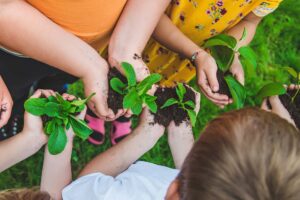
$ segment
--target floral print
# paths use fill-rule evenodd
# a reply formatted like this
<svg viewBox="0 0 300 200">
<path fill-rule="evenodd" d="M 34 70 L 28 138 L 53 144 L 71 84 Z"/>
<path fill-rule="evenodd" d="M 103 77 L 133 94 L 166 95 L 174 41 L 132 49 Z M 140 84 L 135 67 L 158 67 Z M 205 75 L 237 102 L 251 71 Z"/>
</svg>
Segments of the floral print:
<svg viewBox="0 0 300 200">
<path fill-rule="evenodd" d="M 225 7 L 224 6 L 223 8 L 224 4 L 223 0 L 219 0 L 215 3 L 210 3 L 209 6 L 210 7 L 206 10 L 206 14 L 210 16 L 212 19 L 212 24 L 214 24 L 218 22 L 221 18 L 221 17 L 227 13 L 227 11 Z"/>
<path fill-rule="evenodd" d="M 264 16 L 276 9 L 282 0 L 172 0 L 170 5 L 166 12 L 170 17 L 174 24 L 188 37 L 197 44 L 201 46 L 205 40 L 232 28 L 246 16 L 251 12 L 252 12 L 258 16 Z M 149 67 L 150 71 L 162 74 L 164 78 L 161 85 L 169 86 L 173 85 L 174 81 L 182 81 L 189 82 L 195 75 L 195 68 L 187 59 L 183 59 L 180 55 L 174 53 L 163 47 L 153 40 L 154 41 L 149 42 L 143 55 L 143 59 Z"/>
</svg>

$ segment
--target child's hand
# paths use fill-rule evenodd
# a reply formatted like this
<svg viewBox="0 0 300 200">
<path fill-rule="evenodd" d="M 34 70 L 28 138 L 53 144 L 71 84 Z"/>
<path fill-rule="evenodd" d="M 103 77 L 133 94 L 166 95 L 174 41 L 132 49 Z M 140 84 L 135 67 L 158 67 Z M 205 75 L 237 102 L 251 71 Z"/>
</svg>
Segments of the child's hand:
<svg viewBox="0 0 300 200">
<path fill-rule="evenodd" d="M 0 128 L 7 124 L 8 121 L 10 117 L 13 105 L 13 101 L 9 91 L 6 85 L 0 75 Z"/>
<path fill-rule="evenodd" d="M 76 97 L 72 95 L 66 93 L 65 92 L 62 96 L 64 100 L 72 101 L 76 99 Z M 72 138 L 73 139 L 75 135 L 73 130 L 71 127 L 70 129 L 66 131 L 67 136 L 70 142 L 71 140 L 72 142 Z M 87 109 L 86 105 L 84 109 L 84 110 L 79 113 L 80 114 L 75 117 L 82 120 L 84 120 L 86 113 Z"/>
<path fill-rule="evenodd" d="M 47 139 L 47 137 L 44 132 L 43 127 L 43 123 L 41 117 L 35 116 L 27 112 L 25 112 L 24 117 L 24 125 L 23 132 L 28 135 L 33 137 L 34 138 L 38 138 L 45 143 L 46 143 Z M 29 98 L 37 98 L 44 97 L 55 96 L 55 92 L 51 90 L 38 90 Z"/>
<path fill-rule="evenodd" d="M 273 112 L 273 113 L 278 115 L 284 119 L 285 119 L 291 123 L 295 126 L 296 126 L 294 121 L 291 117 L 289 113 L 285 107 L 283 105 L 280 100 L 278 96 L 273 96 L 268 98 L 269 102 L 271 105 L 271 110 L 268 106 L 267 103 L 267 99 L 264 100 L 261 106 L 261 108 L 267 111 Z M 300 85 L 297 86 L 293 85 L 292 85 L 287 88 L 289 90 L 299 89 L 300 87 Z"/>
<path fill-rule="evenodd" d="M 229 97 L 226 95 L 221 94 L 217 93 L 219 89 L 219 85 L 217 77 L 217 72 L 218 68 L 216 62 L 212 56 L 208 53 L 203 50 L 199 52 L 195 60 L 196 69 L 197 73 L 198 84 L 201 90 L 206 97 L 218 106 L 223 107 L 228 104 L 230 103 Z"/>
<path fill-rule="evenodd" d="M 91 93 L 96 93 L 91 99 L 88 103 L 89 108 L 100 118 L 107 121 L 110 121 L 116 118 L 116 117 L 112 110 L 108 108 L 107 102 L 108 94 L 108 68 L 109 70 L 107 63 L 103 63 L 103 67 L 92 70 L 90 70 L 87 76 L 82 79 L 84 84 L 84 88 L 86 96 L 93 94 Z"/>
<path fill-rule="evenodd" d="M 230 66 L 230 71 L 239 83 L 240 82 L 243 86 L 245 81 L 244 70 L 240 62 L 239 58 L 239 54 L 236 53 L 231 67 Z"/>
<path fill-rule="evenodd" d="M 138 128 L 142 128 L 145 130 L 142 132 L 146 132 L 148 134 L 152 134 L 158 137 L 161 137 L 163 134 L 165 130 L 165 127 L 159 124 L 154 122 L 154 115 L 151 114 L 148 108 L 144 108 L 144 109 L 141 115 L 140 114 L 140 119 Z"/>
</svg>

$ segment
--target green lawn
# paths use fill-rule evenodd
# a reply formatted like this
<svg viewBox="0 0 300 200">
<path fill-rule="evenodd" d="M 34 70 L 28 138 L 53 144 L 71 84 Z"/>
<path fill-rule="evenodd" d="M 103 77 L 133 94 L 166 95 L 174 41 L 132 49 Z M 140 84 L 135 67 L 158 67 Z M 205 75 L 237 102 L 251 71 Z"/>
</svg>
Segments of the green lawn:
<svg viewBox="0 0 300 200">
<path fill-rule="evenodd" d="M 258 63 L 258 68 L 254 77 L 247 77 L 246 85 L 249 94 L 255 94 L 262 85 L 271 81 L 275 81 L 285 83 L 289 83 L 289 77 L 282 69 L 283 66 L 296 66 L 300 67 L 300 58 L 299 54 L 300 40 L 299 38 L 300 34 L 300 20 L 299 16 L 300 10 L 300 0 L 285 0 L 277 11 L 265 18 L 258 28 L 255 38 L 251 45 L 254 49 L 257 55 Z M 0 189 L 26 187 L 39 185 L 41 173 L 43 157 L 43 151 L 37 152 L 37 154 L 0 174 Z M 93 146 L 87 142 L 76 139 L 74 143 L 74 149 L 72 159 L 74 177 L 91 158 L 110 147 L 110 141 L 107 136 L 106 143 L 98 147 Z M 153 149 L 144 155 L 141 159 L 147 161 L 172 167 L 174 165 L 171 156 L 169 148 L 167 144 L 166 136 L 163 136 Z M 206 99 L 202 97 L 201 105 L 201 109 L 194 132 L 197 139 L 201 131 L 210 120 L 219 114 L 230 109 L 220 110 Z M 69 89 L 73 92 L 80 92 L 80 86 L 77 84 Z M 255 105 L 253 99 L 247 99 L 247 105 Z M 111 127 L 107 124 L 107 131 Z M 192 80 L 191 85 L 195 86 Z"/>
</svg>

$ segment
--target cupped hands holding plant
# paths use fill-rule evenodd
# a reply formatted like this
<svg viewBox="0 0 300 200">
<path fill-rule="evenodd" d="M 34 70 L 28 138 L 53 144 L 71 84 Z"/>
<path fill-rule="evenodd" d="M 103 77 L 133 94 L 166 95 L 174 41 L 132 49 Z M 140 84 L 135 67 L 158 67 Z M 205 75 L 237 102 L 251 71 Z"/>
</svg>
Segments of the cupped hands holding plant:
<svg viewBox="0 0 300 200">
<path fill-rule="evenodd" d="M 4 81 L 0 75 L 0 128 L 7 124 L 8 121 L 11 115 L 12 110 L 13 106 L 13 101 L 9 91 Z"/>
</svg>

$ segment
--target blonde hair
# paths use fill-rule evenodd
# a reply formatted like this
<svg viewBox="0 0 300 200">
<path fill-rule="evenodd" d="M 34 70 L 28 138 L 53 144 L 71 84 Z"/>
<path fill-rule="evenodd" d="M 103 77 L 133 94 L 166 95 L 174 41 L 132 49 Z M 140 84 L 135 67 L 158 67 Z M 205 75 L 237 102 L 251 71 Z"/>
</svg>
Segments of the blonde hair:
<svg viewBox="0 0 300 200">
<path fill-rule="evenodd" d="M 204 132 L 192 149 L 186 160 L 178 177 L 179 185 L 179 192 L 181 199 L 222 200 L 232 200 L 236 199 L 241 200 L 300 200 L 300 135 L 297 129 L 286 121 L 271 113 L 258 109 L 248 108 L 242 110 L 230 112 L 222 115 L 209 123 Z"/>
<path fill-rule="evenodd" d="M 12 189 L 1 191 L 0 192 L 0 200 L 51 200 L 51 199 L 50 195 L 46 192 L 41 192 L 38 187 L 34 187 L 34 188 L 27 189 L 29 188 L 16 189 Z"/>
</svg>

